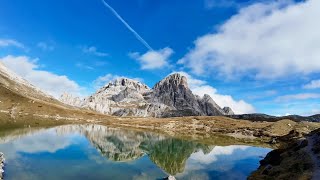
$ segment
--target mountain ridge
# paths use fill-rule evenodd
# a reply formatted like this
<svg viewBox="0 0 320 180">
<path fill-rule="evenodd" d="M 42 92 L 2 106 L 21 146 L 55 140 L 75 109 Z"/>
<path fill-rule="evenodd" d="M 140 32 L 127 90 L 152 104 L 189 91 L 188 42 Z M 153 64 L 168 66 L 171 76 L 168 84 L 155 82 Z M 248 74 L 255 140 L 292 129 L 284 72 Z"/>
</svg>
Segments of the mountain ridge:
<svg viewBox="0 0 320 180">
<path fill-rule="evenodd" d="M 146 85 L 138 81 L 126 78 L 118 78 L 99 89 L 98 91 L 90 96 L 80 100 L 80 98 L 65 94 L 61 96 L 60 101 L 69 105 L 93 110 L 104 114 L 120 116 L 151 117 L 170 117 L 193 116 L 204 116 L 227 115 L 234 115 L 233 111 L 228 107 L 222 108 L 216 104 L 214 100 L 208 95 L 201 97 L 194 95 L 188 86 L 187 78 L 180 74 L 176 73 L 168 76 L 154 85 L 155 86 L 151 89 Z"/>
</svg>

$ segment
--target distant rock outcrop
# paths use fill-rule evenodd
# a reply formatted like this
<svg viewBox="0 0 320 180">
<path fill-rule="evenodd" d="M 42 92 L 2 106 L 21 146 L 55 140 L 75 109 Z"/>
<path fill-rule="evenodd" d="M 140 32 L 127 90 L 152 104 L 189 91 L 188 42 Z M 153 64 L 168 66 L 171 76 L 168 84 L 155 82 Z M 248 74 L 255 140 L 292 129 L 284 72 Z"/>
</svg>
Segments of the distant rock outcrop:
<svg viewBox="0 0 320 180">
<path fill-rule="evenodd" d="M 233 110 L 229 107 L 224 107 L 223 110 L 226 115 L 234 115 L 234 114 Z"/>
<path fill-rule="evenodd" d="M 223 109 L 219 107 L 209 95 L 206 95 L 202 98 L 193 94 L 189 87 L 188 88 L 187 78 L 179 74 L 172 74 L 159 82 L 151 89 L 146 85 L 138 81 L 125 78 L 119 78 L 103 87 L 94 94 L 82 100 L 73 97 L 67 94 L 62 95 L 60 100 L 69 105 L 94 110 L 104 114 L 123 116 L 152 117 L 169 117 L 192 116 L 204 116 L 227 115 L 232 115 L 233 113 L 231 109 L 227 107 Z"/>
<path fill-rule="evenodd" d="M 287 116 L 273 116 L 265 114 L 242 114 L 240 115 L 228 115 L 228 117 L 235 119 L 240 119 L 254 121 L 262 121 L 275 122 L 280 120 L 287 119 L 297 122 L 305 121 L 314 122 L 320 122 L 320 114 L 318 114 L 310 116 L 289 115 Z"/>
</svg>

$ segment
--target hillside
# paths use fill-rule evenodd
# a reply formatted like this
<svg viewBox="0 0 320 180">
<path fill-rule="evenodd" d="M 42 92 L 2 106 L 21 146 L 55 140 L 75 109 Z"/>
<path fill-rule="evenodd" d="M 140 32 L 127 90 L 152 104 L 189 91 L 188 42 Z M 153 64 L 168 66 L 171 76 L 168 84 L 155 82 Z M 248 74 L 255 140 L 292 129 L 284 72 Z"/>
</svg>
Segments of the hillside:
<svg viewBox="0 0 320 180">
<path fill-rule="evenodd" d="M 32 85 L 22 78 L 18 76 L 13 72 L 8 69 L 0 62 L 0 129 L 5 129 L 9 127 L 24 126 L 36 126 L 40 124 L 48 124 L 48 125 L 65 123 L 66 122 L 56 120 L 64 120 L 75 121 L 87 119 L 96 119 L 102 115 L 81 109 L 66 105 L 57 100 L 38 89 Z M 42 121 L 45 119 L 50 119 L 56 121 Z"/>
</svg>

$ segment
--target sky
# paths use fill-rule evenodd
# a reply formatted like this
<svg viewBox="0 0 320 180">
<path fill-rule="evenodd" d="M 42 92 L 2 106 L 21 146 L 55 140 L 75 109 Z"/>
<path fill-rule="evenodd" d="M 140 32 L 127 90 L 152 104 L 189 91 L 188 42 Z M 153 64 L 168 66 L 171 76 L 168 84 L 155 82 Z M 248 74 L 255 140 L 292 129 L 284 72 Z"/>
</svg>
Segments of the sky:
<svg viewBox="0 0 320 180">
<path fill-rule="evenodd" d="M 85 97 L 95 92 L 98 88 L 119 77 L 125 77 L 139 80 L 151 87 L 160 80 L 172 73 L 179 72 L 187 77 L 192 91 L 199 95 L 209 94 L 221 107 L 229 106 L 237 113 L 264 113 L 274 115 L 286 115 L 291 114 L 308 115 L 320 113 L 320 24 L 317 19 L 320 15 L 320 0 L 216 0 L 104 0 L 42 0 L 0 0 L 0 61 L 16 73 L 48 93 L 58 98 L 62 93 L 67 92 L 77 96 Z"/>
</svg>

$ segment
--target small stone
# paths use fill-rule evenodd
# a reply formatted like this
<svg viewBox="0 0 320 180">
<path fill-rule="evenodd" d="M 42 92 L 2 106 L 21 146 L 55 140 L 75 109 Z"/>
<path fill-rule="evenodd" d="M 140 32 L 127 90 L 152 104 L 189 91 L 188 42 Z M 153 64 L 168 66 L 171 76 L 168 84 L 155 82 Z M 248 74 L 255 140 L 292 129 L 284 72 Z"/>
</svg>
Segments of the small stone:
<svg viewBox="0 0 320 180">
<path fill-rule="evenodd" d="M 173 176 L 171 175 L 167 177 L 162 180 L 175 180 L 177 179 Z"/>
</svg>

